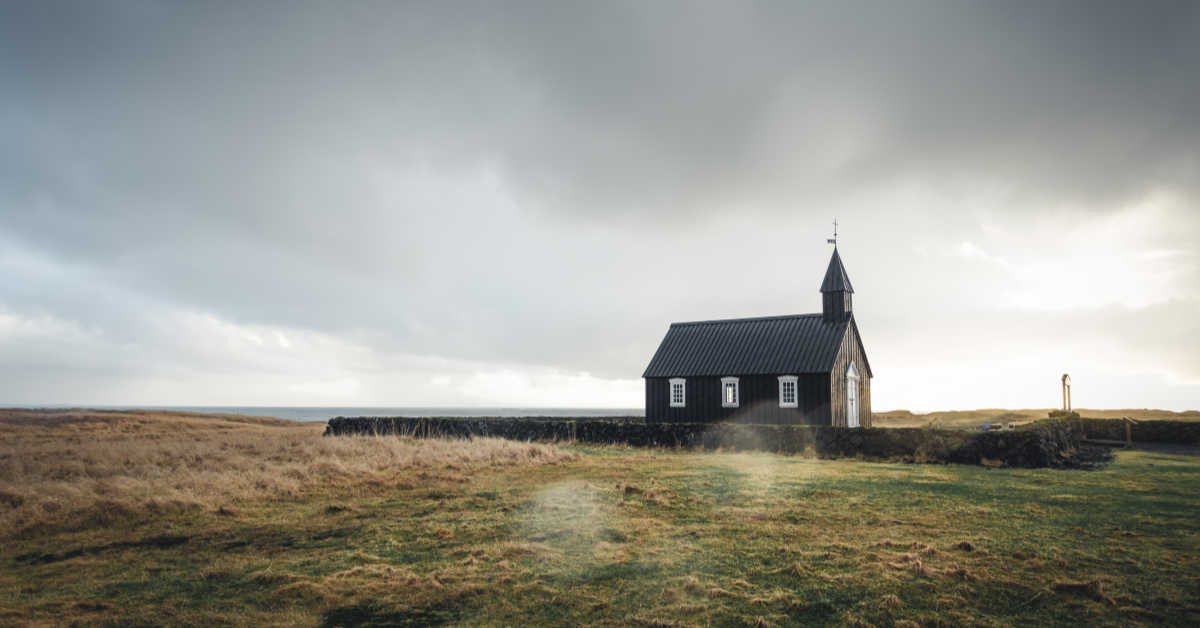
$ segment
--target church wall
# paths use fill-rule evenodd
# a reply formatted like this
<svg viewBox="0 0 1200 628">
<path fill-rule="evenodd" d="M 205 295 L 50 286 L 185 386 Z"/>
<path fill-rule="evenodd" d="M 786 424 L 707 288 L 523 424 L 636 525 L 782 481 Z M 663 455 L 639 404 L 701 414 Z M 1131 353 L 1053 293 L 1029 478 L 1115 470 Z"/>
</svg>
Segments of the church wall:
<svg viewBox="0 0 1200 628">
<path fill-rule="evenodd" d="M 839 349 L 829 380 L 829 394 L 833 426 L 846 426 L 846 404 L 845 373 L 852 359 L 859 374 L 858 393 L 860 427 L 872 427 L 870 392 L 870 378 L 866 357 L 861 349 L 855 324 L 847 326 L 847 332 Z"/>
<path fill-rule="evenodd" d="M 653 422 L 715 422 L 724 421 L 746 423 L 830 425 L 829 378 L 827 374 L 798 374 L 797 389 L 798 408 L 779 408 L 778 375 L 761 375 L 741 376 L 730 374 L 739 377 L 740 402 L 737 408 L 722 408 L 722 390 L 721 377 L 688 377 L 685 389 L 686 407 L 673 409 L 669 402 L 669 378 L 645 378 L 646 410 L 647 420 Z"/>
</svg>

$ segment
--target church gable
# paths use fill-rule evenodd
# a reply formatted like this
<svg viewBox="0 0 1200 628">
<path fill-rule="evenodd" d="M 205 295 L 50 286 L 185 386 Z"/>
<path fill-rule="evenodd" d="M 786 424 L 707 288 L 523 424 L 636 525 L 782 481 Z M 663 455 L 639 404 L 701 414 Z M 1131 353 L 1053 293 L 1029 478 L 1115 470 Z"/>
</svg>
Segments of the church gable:
<svg viewBox="0 0 1200 628">
<path fill-rule="evenodd" d="M 870 390 L 871 370 L 855 324 L 851 321 L 843 341 L 832 366 L 829 382 L 830 416 L 830 425 L 844 427 L 871 427 L 870 400 Z M 849 419 L 850 415 L 854 415 L 858 420 Z"/>
</svg>

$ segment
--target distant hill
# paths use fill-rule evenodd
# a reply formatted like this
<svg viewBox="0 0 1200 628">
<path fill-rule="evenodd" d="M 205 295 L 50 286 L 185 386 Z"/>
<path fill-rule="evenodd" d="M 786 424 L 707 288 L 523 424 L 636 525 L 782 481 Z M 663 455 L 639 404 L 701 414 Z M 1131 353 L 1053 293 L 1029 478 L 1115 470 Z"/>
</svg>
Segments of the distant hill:
<svg viewBox="0 0 1200 628">
<path fill-rule="evenodd" d="M 926 426 L 933 422 L 942 427 L 972 428 L 991 423 L 1021 423 L 1046 418 L 1050 408 L 1045 409 L 984 409 L 961 411 L 938 411 L 920 414 L 905 410 L 898 410 L 873 413 L 874 425 L 878 427 L 915 427 Z M 1115 418 L 1128 417 L 1141 420 L 1167 420 L 1200 421 L 1200 411 L 1195 410 L 1180 412 L 1152 409 L 1076 409 L 1082 417 L 1095 418 Z"/>
</svg>

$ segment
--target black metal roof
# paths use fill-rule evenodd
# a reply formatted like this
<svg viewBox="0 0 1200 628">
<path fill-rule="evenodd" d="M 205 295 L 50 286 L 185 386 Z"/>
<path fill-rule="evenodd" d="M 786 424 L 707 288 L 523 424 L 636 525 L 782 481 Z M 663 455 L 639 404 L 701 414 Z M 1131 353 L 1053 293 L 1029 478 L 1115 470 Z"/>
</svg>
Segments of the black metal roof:
<svg viewBox="0 0 1200 628">
<path fill-rule="evenodd" d="M 780 316 L 673 323 L 642 377 L 732 376 L 739 375 L 821 373 L 831 371 L 839 348 L 851 321 L 825 322 L 821 313 Z"/>
<path fill-rule="evenodd" d="M 835 247 L 821 287 L 821 293 L 843 291 L 851 293 L 854 292 L 846 271 L 836 248 Z"/>
</svg>

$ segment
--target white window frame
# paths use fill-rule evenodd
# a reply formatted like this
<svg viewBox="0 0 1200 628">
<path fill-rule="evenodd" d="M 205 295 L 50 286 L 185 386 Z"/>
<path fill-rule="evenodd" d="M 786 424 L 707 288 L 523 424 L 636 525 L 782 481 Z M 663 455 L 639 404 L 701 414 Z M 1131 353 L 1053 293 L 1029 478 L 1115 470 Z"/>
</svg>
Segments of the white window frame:
<svg viewBox="0 0 1200 628">
<path fill-rule="evenodd" d="M 686 407 L 686 378 L 670 378 L 668 391 L 670 407 L 677 408 Z M 676 398 L 674 393 L 676 384 L 680 387 L 680 401 L 676 402 Z"/>
<path fill-rule="evenodd" d="M 857 428 L 861 426 L 861 412 L 859 407 L 860 401 L 858 394 L 858 386 L 860 379 L 854 363 L 850 362 L 845 374 L 846 400 L 846 426 L 852 428 Z M 851 409 L 853 406 L 853 424 L 851 424 Z"/>
<path fill-rule="evenodd" d="M 784 375 L 778 377 L 779 387 L 779 408 L 798 408 L 798 376 L 794 375 Z M 792 401 L 785 401 L 785 383 L 790 383 L 792 387 Z"/>
<path fill-rule="evenodd" d="M 722 377 L 720 393 L 723 408 L 736 408 L 740 406 L 740 386 L 738 377 Z M 726 389 L 729 384 L 733 384 L 733 399 L 731 403 L 727 398 Z"/>
</svg>

